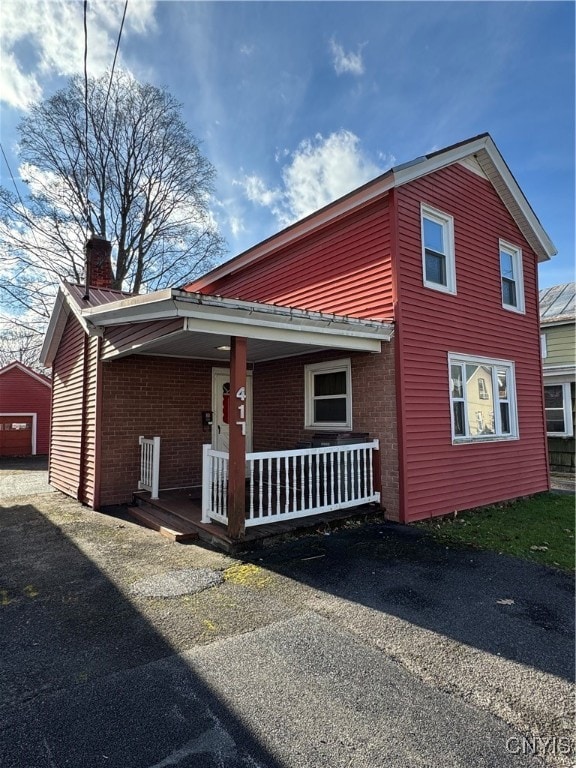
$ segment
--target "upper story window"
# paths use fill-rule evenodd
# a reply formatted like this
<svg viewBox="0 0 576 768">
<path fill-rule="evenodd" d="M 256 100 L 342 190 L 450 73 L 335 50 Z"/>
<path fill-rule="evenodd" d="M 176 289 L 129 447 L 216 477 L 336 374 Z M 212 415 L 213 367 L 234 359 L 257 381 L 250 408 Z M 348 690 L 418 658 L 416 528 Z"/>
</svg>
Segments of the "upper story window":
<svg viewBox="0 0 576 768">
<path fill-rule="evenodd" d="M 421 205 L 422 258 L 423 262 L 423 283 L 427 287 L 452 294 L 456 293 L 455 256 L 454 251 L 454 226 L 452 217 L 425 205 Z"/>
<path fill-rule="evenodd" d="M 450 390 L 452 433 L 453 443 L 491 439 L 509 439 L 518 437 L 514 366 L 512 362 L 450 354 L 448 360 L 450 375 Z"/>
<path fill-rule="evenodd" d="M 501 278 L 502 304 L 505 309 L 523 313 L 524 311 L 524 294 L 522 264 L 522 253 L 520 249 L 505 242 L 500 239 L 500 264 Z"/>
<path fill-rule="evenodd" d="M 350 359 L 346 359 L 305 365 L 305 427 L 323 429 L 352 429 L 351 364 Z"/>
</svg>

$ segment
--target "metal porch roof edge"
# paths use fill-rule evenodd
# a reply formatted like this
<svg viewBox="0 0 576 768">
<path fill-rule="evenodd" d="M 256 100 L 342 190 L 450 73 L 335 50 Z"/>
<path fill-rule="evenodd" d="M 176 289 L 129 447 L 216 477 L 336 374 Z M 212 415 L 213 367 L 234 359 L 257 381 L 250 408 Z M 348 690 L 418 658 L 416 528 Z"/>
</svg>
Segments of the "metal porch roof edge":
<svg viewBox="0 0 576 768">
<path fill-rule="evenodd" d="M 393 322 L 355 318 L 254 302 L 248 302 L 217 296 L 210 296 L 173 289 L 166 289 L 151 293 L 107 302 L 95 307 L 80 309 L 67 284 L 61 282 L 40 357 L 42 364 L 48 367 L 52 364 L 69 315 L 73 313 L 88 335 L 102 336 L 106 327 L 177 317 L 187 318 L 186 329 L 193 331 L 193 322 L 210 323 L 214 329 L 219 325 L 226 329 L 227 334 L 236 329 L 238 335 L 258 337 L 263 327 L 284 340 L 286 332 L 297 332 L 314 338 L 316 344 L 319 332 L 333 338 L 358 339 L 358 349 L 365 349 L 368 340 L 381 341 L 391 341 L 394 329 Z"/>
<path fill-rule="evenodd" d="M 186 285 L 195 291 L 212 282 L 234 273 L 265 257 L 268 253 L 286 245 L 335 219 L 375 200 L 392 189 L 471 156 L 477 158 L 499 195 L 538 255 L 539 261 L 546 261 L 557 253 L 557 249 L 541 224 L 489 133 L 485 133 L 397 166 L 268 238 Z"/>
<path fill-rule="evenodd" d="M 174 317 L 193 318 L 229 324 L 236 323 L 240 328 L 253 326 L 273 328 L 297 328 L 301 333 L 321 331 L 330 335 L 357 336 L 361 338 L 378 338 L 385 341 L 391 338 L 394 326 L 391 321 L 368 320 L 255 302 L 249 302 L 218 296 L 211 296 L 174 289 L 167 289 L 157 292 L 129 298 L 81 311 L 83 318 L 97 328 L 108 326 Z"/>
</svg>

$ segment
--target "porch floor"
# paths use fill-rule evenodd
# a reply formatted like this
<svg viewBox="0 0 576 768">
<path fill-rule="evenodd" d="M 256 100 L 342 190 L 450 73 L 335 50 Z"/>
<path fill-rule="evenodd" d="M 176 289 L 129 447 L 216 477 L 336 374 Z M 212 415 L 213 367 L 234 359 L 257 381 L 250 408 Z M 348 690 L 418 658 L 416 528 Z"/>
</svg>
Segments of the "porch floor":
<svg viewBox="0 0 576 768">
<path fill-rule="evenodd" d="M 265 540 L 348 519 L 363 519 L 376 515 L 381 512 L 380 508 L 371 504 L 285 521 L 280 521 L 246 529 L 244 537 L 240 540 L 231 539 L 228 535 L 225 526 L 217 522 L 206 524 L 201 522 L 201 501 L 197 489 L 184 488 L 161 491 L 157 500 L 152 500 L 148 491 L 138 491 L 134 493 L 134 505 L 129 508 L 130 514 L 142 524 L 155 530 L 174 541 L 182 541 L 198 539 L 228 552 L 234 552 L 258 547 Z"/>
</svg>

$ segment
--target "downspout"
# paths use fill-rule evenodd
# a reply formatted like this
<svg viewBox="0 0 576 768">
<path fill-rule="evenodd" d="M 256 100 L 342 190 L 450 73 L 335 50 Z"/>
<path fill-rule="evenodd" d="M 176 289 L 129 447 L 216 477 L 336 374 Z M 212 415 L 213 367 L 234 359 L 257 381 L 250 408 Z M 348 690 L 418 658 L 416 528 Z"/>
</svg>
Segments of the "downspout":
<svg viewBox="0 0 576 768">
<path fill-rule="evenodd" d="M 86 473 L 85 465 L 86 453 L 86 436 L 87 414 L 86 406 L 87 402 L 88 372 L 89 337 L 85 332 L 84 336 L 83 353 L 82 397 L 82 408 L 80 438 L 81 436 L 79 463 L 80 461 L 79 472 L 79 482 L 77 494 L 78 500 L 85 504 L 84 492 L 84 488 Z"/>
<path fill-rule="evenodd" d="M 404 412 L 405 402 L 403 392 L 403 374 L 404 358 L 402 344 L 402 326 L 400 292 L 400 256 L 398 248 L 398 223 L 397 188 L 391 188 L 389 206 L 390 214 L 390 235 L 394 324 L 395 387 L 396 395 L 396 420 L 398 455 L 398 488 L 399 522 L 405 523 L 407 518 L 405 491 L 406 452 L 404 433 Z"/>
<path fill-rule="evenodd" d="M 97 511 L 100 507 L 101 493 L 101 455 L 102 435 L 101 437 L 102 423 L 103 391 L 101 351 L 102 345 L 102 337 L 97 338 L 97 358 L 95 374 L 96 378 L 95 413 L 95 423 L 94 446 L 95 457 L 93 500 L 93 509 Z"/>
<path fill-rule="evenodd" d="M 51 385 L 50 408 L 49 436 L 48 445 L 48 483 L 51 484 L 52 480 L 52 474 L 51 470 L 52 460 L 52 438 L 53 434 L 54 406 L 55 389 L 54 385 L 55 375 L 55 365 L 53 360 L 51 368 Z"/>
</svg>

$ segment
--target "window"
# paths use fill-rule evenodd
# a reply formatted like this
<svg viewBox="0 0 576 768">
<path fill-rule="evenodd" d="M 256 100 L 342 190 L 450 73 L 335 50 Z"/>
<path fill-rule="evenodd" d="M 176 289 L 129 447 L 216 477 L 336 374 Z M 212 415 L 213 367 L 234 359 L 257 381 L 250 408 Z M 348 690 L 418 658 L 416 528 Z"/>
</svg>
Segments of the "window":
<svg viewBox="0 0 576 768">
<path fill-rule="evenodd" d="M 478 384 L 479 398 L 484 400 L 485 399 L 489 399 L 488 391 L 486 385 L 486 380 L 480 376 L 478 379 Z"/>
<path fill-rule="evenodd" d="M 541 356 L 544 360 L 547 356 L 547 337 L 545 333 L 540 334 L 541 352 Z"/>
<path fill-rule="evenodd" d="M 453 442 L 466 442 L 476 440 L 512 439 L 518 437 L 515 391 L 514 366 L 512 362 L 492 360 L 483 358 L 468 358 L 462 355 L 450 354 L 448 360 L 450 375 L 450 393 L 452 432 Z"/>
<path fill-rule="evenodd" d="M 544 394 L 546 417 L 547 435 L 554 436 L 570 437 L 573 433 L 573 427 L 570 383 L 544 385 Z"/>
<path fill-rule="evenodd" d="M 351 376 L 351 361 L 347 359 L 309 365 L 305 366 L 305 427 L 311 428 L 328 429 L 338 428 L 352 429 Z"/>
<path fill-rule="evenodd" d="M 423 283 L 427 287 L 453 294 L 456 294 L 455 260 L 454 253 L 454 235 L 453 218 L 422 204 L 421 211 L 422 251 L 423 269 Z"/>
<path fill-rule="evenodd" d="M 522 254 L 521 250 L 500 240 L 500 263 L 501 279 L 502 301 L 503 307 L 510 310 L 524 313 L 524 297 L 522 267 Z"/>
</svg>

